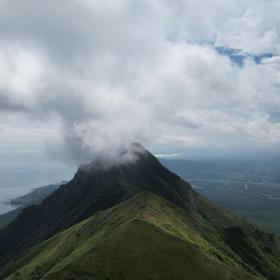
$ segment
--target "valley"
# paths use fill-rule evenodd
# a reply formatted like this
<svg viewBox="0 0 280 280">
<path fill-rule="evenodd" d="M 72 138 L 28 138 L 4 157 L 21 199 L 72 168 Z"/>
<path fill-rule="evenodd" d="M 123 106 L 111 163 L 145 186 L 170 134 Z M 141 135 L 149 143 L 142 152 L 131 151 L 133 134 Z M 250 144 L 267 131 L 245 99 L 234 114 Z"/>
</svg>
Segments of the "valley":
<svg viewBox="0 0 280 280">
<path fill-rule="evenodd" d="M 228 159 L 228 160 L 195 161 L 187 160 L 162 160 L 163 164 L 181 176 L 186 180 L 201 194 L 213 202 L 257 224 L 266 230 L 271 232 L 280 233 L 280 165 L 280 161 L 276 160 L 258 161 L 260 162 L 252 161 L 240 162 Z"/>
</svg>

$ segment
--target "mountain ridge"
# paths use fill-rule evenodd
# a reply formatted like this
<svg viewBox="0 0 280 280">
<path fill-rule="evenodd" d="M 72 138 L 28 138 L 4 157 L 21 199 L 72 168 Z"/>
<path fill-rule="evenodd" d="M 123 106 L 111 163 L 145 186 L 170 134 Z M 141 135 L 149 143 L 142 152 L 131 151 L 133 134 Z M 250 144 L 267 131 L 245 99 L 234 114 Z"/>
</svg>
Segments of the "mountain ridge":
<svg viewBox="0 0 280 280">
<path fill-rule="evenodd" d="M 229 213 L 205 199 L 192 189 L 190 185 L 175 174 L 166 169 L 152 154 L 137 145 L 137 157 L 129 157 L 128 161 L 121 160 L 121 164 L 103 167 L 95 162 L 80 168 L 71 181 L 63 185 L 48 197 L 39 205 L 29 207 L 23 210 L 15 220 L 0 231 L 0 278 L 11 276 L 14 263 L 21 263 L 26 257 L 30 263 L 19 265 L 18 271 L 29 265 L 33 266 L 31 273 L 40 273 L 36 269 L 36 257 L 40 252 L 36 250 L 45 244 L 49 244 L 39 259 L 46 259 L 57 246 L 50 241 L 80 225 L 89 219 L 95 220 L 99 214 L 107 221 L 103 227 L 109 228 L 117 223 L 111 209 L 122 209 L 117 216 L 127 224 L 130 220 L 130 215 L 135 207 L 141 212 L 150 200 L 149 209 L 141 218 L 152 223 L 153 227 L 137 223 L 137 225 L 129 223 L 128 231 L 118 231 L 118 239 L 128 248 L 122 255 L 132 267 L 133 261 L 129 257 L 129 251 L 139 250 L 133 257 L 141 261 L 145 256 L 149 258 L 149 251 L 142 243 L 141 235 L 145 234 L 145 239 L 154 249 L 151 255 L 151 261 L 155 266 L 159 260 L 166 262 L 171 261 L 171 252 L 174 245 L 177 249 L 172 254 L 172 262 L 176 266 L 176 251 L 177 253 L 177 261 L 181 263 L 180 269 L 186 273 L 180 256 L 184 256 L 186 266 L 191 274 L 195 265 L 199 266 L 209 262 L 213 264 L 208 268 L 217 266 L 216 261 L 226 264 L 225 269 L 229 271 L 238 268 L 239 273 L 249 275 L 254 278 L 261 279 L 280 280 L 280 242 L 276 236 L 264 232 L 248 222 Z M 79 270 L 83 277 L 79 278 L 65 274 L 58 274 L 60 278 L 45 278 L 49 279 L 93 279 L 87 274 L 82 274 L 89 269 L 84 267 Z M 157 277 L 154 271 L 155 267 L 143 262 L 155 278 L 149 278 L 147 274 L 144 279 L 160 279 L 160 270 Z M 155 234 L 161 240 L 166 240 L 167 245 L 159 244 L 155 248 L 149 238 L 154 241 Z M 106 244 L 94 226 L 88 231 L 96 238 Z M 197 257 L 190 262 L 187 253 L 190 249 Z M 215 279 L 232 279 L 230 275 L 220 278 L 216 277 L 223 272 L 218 269 Z M 100 257 L 96 257 L 99 261 L 99 270 L 105 269 L 106 262 L 102 264 Z M 132 271 L 126 273 L 136 273 L 135 279 L 140 279 L 141 271 Z M 73 245 L 79 253 L 85 245 L 81 247 L 73 241 Z M 125 239 L 127 234 L 134 240 L 132 245 Z M 99 248 L 95 253 L 99 256 L 104 254 L 103 249 Z M 176 236 L 176 242 L 168 237 L 171 233 Z M 140 230 L 140 235 L 134 237 L 131 233 Z M 161 250 L 163 250 L 166 260 L 162 260 Z M 107 219 L 102 216 L 106 212 L 110 213 Z M 64 261 L 75 264 L 71 258 Z M 104 275 L 99 279 L 103 280 L 109 276 Z M 186 247 L 186 251 L 180 249 L 181 245 Z M 117 252 L 113 250 L 112 254 L 118 257 Z M 114 240 L 111 240 L 113 246 L 117 246 Z M 106 247 L 107 253 L 110 253 L 110 248 Z M 68 243 L 62 238 L 62 244 Z M 204 278 L 208 275 L 204 269 Z M 30 279 L 19 276 L 19 279 Z M 51 257 L 50 262 L 55 266 Z M 113 279 L 119 279 L 115 275 Z"/>
<path fill-rule="evenodd" d="M 133 161 L 124 161 L 120 164 L 111 166 L 107 168 L 96 167 L 94 163 L 79 168 L 73 179 L 69 182 L 62 185 L 42 202 L 40 205 L 34 205 L 26 208 L 19 214 L 17 218 L 4 228 L 0 230 L 0 265 L 32 246 L 75 224 L 92 215 L 97 211 L 111 207 L 127 199 L 140 191 L 147 190 L 158 194 L 167 198 L 182 207 L 190 208 L 194 207 L 192 200 L 193 191 L 190 186 L 179 177 L 162 166 L 156 158 L 138 144 L 132 148 L 136 151 L 137 158 L 133 157 Z M 124 158 L 127 159 L 126 153 L 123 153 Z"/>
<path fill-rule="evenodd" d="M 244 270 L 241 265 L 215 248 L 205 239 L 198 232 L 193 226 L 196 222 L 196 217 L 187 216 L 183 213 L 188 210 L 181 209 L 172 203 L 149 192 L 141 192 L 129 199 L 111 208 L 102 211 L 74 226 L 56 235 L 50 239 L 36 246 L 27 252 L 21 263 L 12 263 L 11 268 L 16 271 L 6 279 L 32 279 L 91 279 L 86 276 L 93 275 L 98 279 L 131 279 L 128 277 L 134 277 L 133 279 L 185 279 L 184 275 L 188 272 L 193 279 L 201 279 L 207 273 L 207 279 L 237 279 L 262 279 L 257 273 L 253 274 Z M 108 250 L 110 251 L 110 262 L 107 260 L 102 263 L 102 259 Z M 180 261 L 179 265 L 174 263 L 179 261 L 177 255 L 184 256 L 188 261 Z M 145 251 L 149 252 L 139 266 L 139 259 Z M 156 251 L 162 250 L 166 253 L 160 257 Z M 167 250 L 170 257 L 163 262 L 163 256 L 167 256 Z M 148 278 L 148 274 L 157 275 L 152 278 Z M 197 265 L 189 270 L 193 262 Z M 160 259 L 164 266 L 157 264 Z M 103 271 L 107 263 L 111 265 Z M 123 242 L 127 243 L 127 246 L 122 246 Z M 167 247 L 162 243 L 168 243 Z M 118 250 L 112 250 L 115 246 Z M 124 262 L 122 268 L 120 262 Z M 143 273 L 143 265 L 146 269 Z M 122 278 L 117 276 L 122 274 Z"/>
</svg>

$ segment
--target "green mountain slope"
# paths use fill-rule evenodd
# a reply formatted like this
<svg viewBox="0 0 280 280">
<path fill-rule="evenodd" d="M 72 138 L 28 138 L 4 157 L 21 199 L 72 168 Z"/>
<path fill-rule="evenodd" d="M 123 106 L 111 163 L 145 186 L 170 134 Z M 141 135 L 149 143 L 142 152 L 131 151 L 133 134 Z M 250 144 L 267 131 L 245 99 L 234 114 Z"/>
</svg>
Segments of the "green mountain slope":
<svg viewBox="0 0 280 280">
<path fill-rule="evenodd" d="M 179 177 L 163 167 L 155 157 L 138 144 L 132 146 L 133 153 L 137 160 L 130 162 L 126 162 L 125 159 L 132 151 L 128 151 L 120 154 L 120 163 L 109 167 L 105 167 L 96 162 L 80 167 L 73 179 L 69 182 L 60 186 L 60 187 L 38 205 L 33 205 L 24 209 L 12 222 L 0 230 L 0 267 L 20 254 L 31 247 L 78 223 L 91 216 L 98 211 L 109 208 L 126 200 L 136 194 L 143 191 L 149 191 L 159 195 L 186 209 L 193 208 L 192 198 L 193 194 L 191 186 Z"/>
<path fill-rule="evenodd" d="M 198 196 L 196 198 L 197 210 L 181 208 L 159 196 L 148 192 L 142 192 L 124 202 L 106 210 L 98 212 L 91 217 L 57 234 L 51 238 L 31 248 L 15 260 L 3 266 L 0 271 L 8 279 L 47 279 L 51 280 L 78 279 L 112 280 L 117 279 L 155 279 L 198 280 L 205 279 L 212 280 L 226 279 L 230 280 L 255 279 L 280 279 L 280 273 L 279 266 L 280 262 L 279 245 L 273 236 L 262 233 L 244 221 L 229 215 Z"/>
<path fill-rule="evenodd" d="M 24 209 L 15 220 L 0 230 L 0 279 L 73 279 L 161 279 L 257 279 L 280 280 L 280 250 L 279 239 L 274 235 L 265 233 L 247 222 L 232 215 L 204 199 L 192 189 L 190 185 L 179 177 L 162 166 L 155 157 L 138 144 L 133 144 L 130 149 L 120 154 L 120 164 L 105 167 L 97 161 L 81 167 L 70 182 L 61 186 L 40 204 Z M 132 152 L 136 160 L 131 163 L 124 160 Z"/>
</svg>

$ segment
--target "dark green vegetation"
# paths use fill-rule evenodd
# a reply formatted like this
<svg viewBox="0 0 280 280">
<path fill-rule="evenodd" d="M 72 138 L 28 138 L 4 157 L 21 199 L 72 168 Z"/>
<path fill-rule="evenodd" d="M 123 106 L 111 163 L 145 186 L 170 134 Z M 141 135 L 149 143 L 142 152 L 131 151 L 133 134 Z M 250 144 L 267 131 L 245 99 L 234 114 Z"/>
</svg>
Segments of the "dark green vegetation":
<svg viewBox="0 0 280 280">
<path fill-rule="evenodd" d="M 151 193 L 141 193 L 124 202 L 107 210 L 99 212 L 90 218 L 78 224 L 29 250 L 26 254 L 15 263 L 11 264 L 14 272 L 8 279 L 15 279 L 20 276 L 24 279 L 87 279 L 126 279 L 205 279 L 206 274 L 208 279 L 260 279 L 246 272 L 242 266 L 246 266 L 234 251 L 230 250 L 219 236 L 216 230 L 207 222 L 192 212 L 184 210 L 165 200 Z M 203 233 L 201 227 L 212 232 L 215 238 Z M 210 243 L 216 243 L 219 250 Z"/>
<path fill-rule="evenodd" d="M 278 237 L 265 233 L 243 220 L 233 216 L 204 199 L 180 178 L 166 169 L 150 154 L 137 145 L 138 161 L 103 169 L 95 163 L 80 169 L 71 182 L 62 186 L 39 205 L 27 208 L 11 223 L 0 231 L 0 279 L 95 279 L 99 280 L 126 279 L 174 279 L 195 280 L 208 279 L 223 280 L 261 279 L 280 280 L 280 247 Z"/>
<path fill-rule="evenodd" d="M 0 229 L 8 224 L 17 217 L 18 214 L 25 208 L 31 205 L 35 204 L 39 204 L 49 195 L 56 190 L 59 186 L 60 185 L 47 185 L 45 186 L 39 187 L 34 189 L 34 190 L 27 194 L 19 197 L 10 201 L 11 204 L 16 205 L 19 207 L 17 208 L 4 214 L 0 215 Z"/>
<path fill-rule="evenodd" d="M 4 227 L 9 224 L 12 220 L 14 220 L 17 216 L 23 209 L 22 210 L 19 206 L 19 208 L 15 209 L 4 214 L 0 215 L 0 229 Z"/>
<path fill-rule="evenodd" d="M 267 231 L 276 233 L 280 233 L 280 160 L 272 159 L 261 159 L 257 161 L 255 160 L 240 161 L 228 160 L 202 160 L 198 161 L 180 160 L 162 160 L 163 164 L 189 182 L 201 194 L 218 205 L 223 207 L 257 224 Z"/>
</svg>

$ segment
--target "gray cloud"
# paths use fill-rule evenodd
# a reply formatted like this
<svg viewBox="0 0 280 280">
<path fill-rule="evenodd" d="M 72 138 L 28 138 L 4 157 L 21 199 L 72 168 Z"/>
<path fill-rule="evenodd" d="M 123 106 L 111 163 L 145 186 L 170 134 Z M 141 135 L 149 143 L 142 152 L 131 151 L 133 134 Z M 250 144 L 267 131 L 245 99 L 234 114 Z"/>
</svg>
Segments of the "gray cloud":
<svg viewBox="0 0 280 280">
<path fill-rule="evenodd" d="M 56 122 L 56 131 L 48 141 L 48 150 L 51 155 L 68 161 L 73 160 L 79 163 L 97 157 L 109 158 L 131 142 L 140 141 L 147 145 L 177 147 L 226 146 L 251 145 L 251 143 L 280 143 L 279 122 L 269 116 L 279 114 L 280 97 L 279 90 L 279 20 L 277 12 L 278 1 L 229 1 L 226 6 L 217 0 L 207 3 L 200 1 L 132 1 L 124 0 L 100 2 L 81 0 L 44 1 L 28 0 L 2 0 L 0 6 L 0 110 L 7 113 L 19 113 L 19 118 L 25 117 L 32 122 L 40 121 L 41 125 Z M 274 57 L 265 59 L 258 65 L 249 55 L 242 67 L 235 64 L 227 57 L 216 52 L 216 46 L 238 49 L 242 52 L 251 54 L 272 53 Z"/>
<path fill-rule="evenodd" d="M 23 106 L 19 104 L 15 104 L 15 103 L 10 101 L 5 93 L 0 94 L 0 110 L 3 111 L 8 111 L 8 112 L 12 111 L 19 112 L 26 111 L 26 108 Z"/>
</svg>

